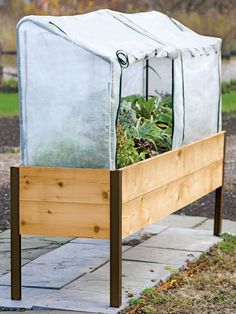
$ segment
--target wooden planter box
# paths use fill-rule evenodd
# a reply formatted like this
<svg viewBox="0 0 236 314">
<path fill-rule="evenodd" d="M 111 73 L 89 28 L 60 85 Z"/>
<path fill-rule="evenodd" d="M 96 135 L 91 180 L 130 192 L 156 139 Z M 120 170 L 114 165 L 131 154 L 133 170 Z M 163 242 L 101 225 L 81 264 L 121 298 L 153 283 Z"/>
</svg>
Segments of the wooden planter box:
<svg viewBox="0 0 236 314">
<path fill-rule="evenodd" d="M 148 225 L 159 220 L 193 202 L 212 191 L 216 190 L 216 204 L 214 234 L 219 235 L 221 231 L 222 207 L 222 195 L 224 160 L 225 132 L 221 132 L 212 136 L 177 149 L 127 167 L 115 171 L 95 169 L 30 167 L 20 166 L 11 168 L 11 202 L 12 224 L 11 244 L 12 256 L 12 288 L 11 293 L 12 299 L 21 300 L 21 275 L 20 262 L 21 256 L 20 243 L 22 234 L 57 236 L 68 236 L 85 238 L 110 239 L 110 306 L 118 307 L 121 303 L 122 254 L 121 247 L 122 239 Z"/>
</svg>

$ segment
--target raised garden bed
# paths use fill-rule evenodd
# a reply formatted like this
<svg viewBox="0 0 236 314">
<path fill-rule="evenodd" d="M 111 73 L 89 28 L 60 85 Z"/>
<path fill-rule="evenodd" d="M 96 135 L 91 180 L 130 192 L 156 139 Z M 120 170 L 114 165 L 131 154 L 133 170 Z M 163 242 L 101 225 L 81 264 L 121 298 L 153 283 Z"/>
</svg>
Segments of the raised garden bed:
<svg viewBox="0 0 236 314">
<path fill-rule="evenodd" d="M 122 256 L 121 247 L 122 239 L 148 225 L 174 212 L 213 191 L 217 190 L 214 234 L 219 235 L 221 231 L 223 173 L 224 159 L 225 132 L 221 132 L 183 147 L 117 170 L 95 169 L 31 167 L 15 167 L 11 169 L 12 205 L 12 298 L 17 299 L 21 298 L 20 285 L 20 234 L 59 236 L 70 236 L 103 239 L 110 239 L 111 269 L 111 306 L 119 306 L 121 302 L 121 279 L 122 273 L 121 260 Z"/>
<path fill-rule="evenodd" d="M 66 17 L 26 17 L 19 22 L 17 32 L 18 37 L 20 102 L 21 166 L 12 168 L 11 174 L 12 250 L 12 299 L 21 299 L 20 246 L 20 235 L 25 234 L 86 237 L 101 239 L 110 239 L 110 275 L 111 291 L 110 305 L 117 307 L 121 304 L 122 258 L 121 242 L 123 238 L 164 217 L 216 189 L 216 205 L 214 234 L 218 235 L 221 230 L 225 134 L 221 130 L 220 70 L 219 72 L 221 39 L 200 36 L 169 17 L 157 12 L 129 15 L 109 10 L 102 10 L 84 16 Z"/>
</svg>

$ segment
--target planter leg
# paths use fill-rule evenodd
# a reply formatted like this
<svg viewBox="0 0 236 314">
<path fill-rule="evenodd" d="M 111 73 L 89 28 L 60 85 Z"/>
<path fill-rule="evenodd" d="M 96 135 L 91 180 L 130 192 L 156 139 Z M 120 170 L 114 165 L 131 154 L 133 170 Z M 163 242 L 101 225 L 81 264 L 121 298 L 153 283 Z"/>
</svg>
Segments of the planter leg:
<svg viewBox="0 0 236 314">
<path fill-rule="evenodd" d="M 121 202 L 122 194 L 122 190 L 121 183 L 122 185 L 121 172 L 119 171 L 111 171 L 110 176 L 110 307 L 119 307 L 122 302 L 122 200 Z"/>
<path fill-rule="evenodd" d="M 223 186 L 220 187 L 216 189 L 215 202 L 215 209 L 214 226 L 214 234 L 215 236 L 219 236 L 221 234 L 222 230 L 222 226 L 223 208 Z"/>
<path fill-rule="evenodd" d="M 215 207 L 214 226 L 214 235 L 219 237 L 222 231 L 222 223 L 224 204 L 223 192 L 224 180 L 224 173 L 225 163 L 226 145 L 226 132 L 224 135 L 224 147 L 223 164 L 222 183 L 222 184 L 223 185 L 216 189 L 215 202 Z"/>
<path fill-rule="evenodd" d="M 21 300 L 21 237 L 19 229 L 19 168 L 13 166 L 11 169 L 11 300 Z"/>
</svg>

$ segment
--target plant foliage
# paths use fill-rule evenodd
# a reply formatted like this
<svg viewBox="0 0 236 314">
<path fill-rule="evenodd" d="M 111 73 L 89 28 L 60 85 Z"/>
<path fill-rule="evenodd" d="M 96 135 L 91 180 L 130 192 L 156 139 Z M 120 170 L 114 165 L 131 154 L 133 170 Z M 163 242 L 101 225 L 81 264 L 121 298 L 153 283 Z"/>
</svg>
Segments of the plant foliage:
<svg viewBox="0 0 236 314">
<path fill-rule="evenodd" d="M 120 168 L 159 154 L 167 151 L 171 149 L 172 141 L 172 99 L 170 95 L 166 94 L 159 97 L 155 96 L 150 97 L 146 100 L 142 95 L 132 95 L 122 98 L 120 108 L 117 127 L 117 167 Z"/>
</svg>

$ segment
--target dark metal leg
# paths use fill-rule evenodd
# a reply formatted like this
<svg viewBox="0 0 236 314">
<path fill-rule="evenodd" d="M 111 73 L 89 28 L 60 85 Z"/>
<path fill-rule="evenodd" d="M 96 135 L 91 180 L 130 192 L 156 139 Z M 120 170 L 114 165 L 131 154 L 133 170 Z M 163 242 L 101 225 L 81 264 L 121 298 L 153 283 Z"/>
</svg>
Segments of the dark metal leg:
<svg viewBox="0 0 236 314">
<path fill-rule="evenodd" d="M 21 300 L 21 237 L 19 227 L 19 168 L 13 166 L 11 169 L 11 300 Z"/>
<path fill-rule="evenodd" d="M 215 204 L 215 209 L 214 226 L 214 235 L 218 236 L 221 234 L 222 230 L 222 226 L 223 208 L 223 186 L 220 187 L 216 189 Z"/>
<path fill-rule="evenodd" d="M 222 223 L 224 204 L 223 192 L 224 178 L 224 170 L 225 162 L 226 144 L 226 132 L 224 135 L 224 146 L 223 165 L 222 182 L 222 186 L 216 189 L 215 202 L 215 208 L 214 227 L 214 235 L 218 236 L 221 234 L 222 230 Z"/>
<path fill-rule="evenodd" d="M 111 171 L 110 176 L 110 307 L 119 307 L 122 302 L 122 185 L 122 177 L 121 179 L 122 172 L 117 170 L 118 171 Z"/>
</svg>

